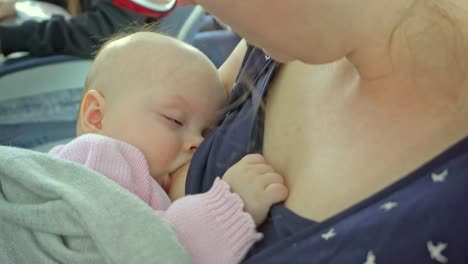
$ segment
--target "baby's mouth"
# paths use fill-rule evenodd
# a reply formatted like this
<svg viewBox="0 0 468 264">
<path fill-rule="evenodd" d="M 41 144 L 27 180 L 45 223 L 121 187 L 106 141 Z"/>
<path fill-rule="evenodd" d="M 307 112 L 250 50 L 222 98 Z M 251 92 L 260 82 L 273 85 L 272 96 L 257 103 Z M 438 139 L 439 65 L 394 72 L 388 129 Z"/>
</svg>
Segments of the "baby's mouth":
<svg viewBox="0 0 468 264">
<path fill-rule="evenodd" d="M 169 193 L 172 183 L 172 177 L 169 173 L 169 177 L 167 177 L 164 181 L 162 186 L 163 190 L 167 193 Z"/>
<path fill-rule="evenodd" d="M 163 184 L 163 188 L 166 193 L 169 193 L 171 188 L 174 177 L 178 177 L 177 176 L 180 172 L 183 167 L 184 169 L 185 164 L 183 165 L 178 167 L 174 170 L 170 172 L 169 171 L 168 177 L 164 180 Z"/>
</svg>

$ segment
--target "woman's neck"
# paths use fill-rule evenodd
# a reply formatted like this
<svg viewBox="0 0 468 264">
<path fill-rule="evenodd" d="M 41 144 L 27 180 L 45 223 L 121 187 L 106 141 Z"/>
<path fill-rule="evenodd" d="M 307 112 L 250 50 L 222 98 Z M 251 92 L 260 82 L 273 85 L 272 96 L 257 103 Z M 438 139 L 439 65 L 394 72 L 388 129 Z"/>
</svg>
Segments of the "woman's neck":
<svg viewBox="0 0 468 264">
<path fill-rule="evenodd" d="M 390 91 L 381 91 L 386 94 L 415 95 L 415 100 L 452 111 L 460 111 L 460 108 L 468 104 L 467 94 L 468 90 L 468 84 L 466 80 L 468 75 L 468 44 L 467 37 L 468 19 L 463 9 L 457 9 L 452 7 L 429 6 L 426 1 L 416 1 L 404 17 L 389 32 L 380 32 L 380 37 L 374 37 L 372 42 L 360 42 L 365 44 L 358 47 L 348 54 L 347 59 L 355 68 L 358 73 L 361 83 L 360 87 L 392 87 Z M 463 2 L 459 2 L 456 7 L 468 6 Z"/>
</svg>

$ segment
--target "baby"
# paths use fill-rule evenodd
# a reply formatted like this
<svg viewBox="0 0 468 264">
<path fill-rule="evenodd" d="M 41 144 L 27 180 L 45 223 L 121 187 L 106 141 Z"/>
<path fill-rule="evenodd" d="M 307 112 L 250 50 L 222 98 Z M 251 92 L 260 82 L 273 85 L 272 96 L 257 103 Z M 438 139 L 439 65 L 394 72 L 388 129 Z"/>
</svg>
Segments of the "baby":
<svg viewBox="0 0 468 264">
<path fill-rule="evenodd" d="M 192 257 L 193 263 L 239 263 L 250 247 L 262 236 L 256 232 L 256 226 L 264 221 L 271 206 L 286 199 L 287 191 L 281 176 L 275 173 L 260 154 L 248 155 L 228 170 L 222 178 L 217 180 L 207 193 L 183 197 L 172 203 L 167 193 L 171 193 L 173 199 L 184 194 L 184 184 L 187 168 L 193 154 L 206 135 L 216 124 L 226 99 L 226 94 L 219 79 L 216 69 L 206 56 L 191 46 L 172 38 L 151 32 L 139 32 L 108 41 L 98 53 L 88 76 L 77 123 L 77 138 L 66 145 L 57 146 L 50 151 L 51 155 L 82 164 L 113 180 L 136 195 L 150 206 L 162 217 L 171 223 L 180 240 Z"/>
</svg>

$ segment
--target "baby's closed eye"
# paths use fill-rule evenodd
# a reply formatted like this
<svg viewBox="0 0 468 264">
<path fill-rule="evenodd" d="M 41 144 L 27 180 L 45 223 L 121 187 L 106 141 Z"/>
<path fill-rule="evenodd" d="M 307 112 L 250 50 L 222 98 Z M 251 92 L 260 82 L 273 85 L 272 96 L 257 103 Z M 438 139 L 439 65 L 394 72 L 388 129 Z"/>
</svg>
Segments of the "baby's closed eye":
<svg viewBox="0 0 468 264">
<path fill-rule="evenodd" d="M 176 118 L 174 118 L 168 115 L 161 114 L 161 116 L 173 125 L 180 126 L 178 127 L 182 127 L 184 126 L 183 122 Z"/>
</svg>

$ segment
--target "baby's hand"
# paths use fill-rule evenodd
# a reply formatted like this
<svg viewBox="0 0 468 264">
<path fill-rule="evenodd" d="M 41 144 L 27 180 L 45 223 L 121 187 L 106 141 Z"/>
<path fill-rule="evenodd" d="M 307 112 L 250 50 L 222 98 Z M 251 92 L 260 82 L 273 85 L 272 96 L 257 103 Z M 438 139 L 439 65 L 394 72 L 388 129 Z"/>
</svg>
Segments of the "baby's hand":
<svg viewBox="0 0 468 264">
<path fill-rule="evenodd" d="M 231 186 L 231 190 L 239 195 L 242 199 L 245 205 L 245 211 L 251 215 L 257 225 L 261 224 L 266 218 L 271 206 L 286 199 L 288 195 L 288 191 L 284 183 L 282 176 L 274 172 L 273 168 L 267 164 L 263 156 L 259 154 L 249 154 L 242 159 L 227 170 L 222 179 Z"/>
</svg>

